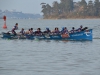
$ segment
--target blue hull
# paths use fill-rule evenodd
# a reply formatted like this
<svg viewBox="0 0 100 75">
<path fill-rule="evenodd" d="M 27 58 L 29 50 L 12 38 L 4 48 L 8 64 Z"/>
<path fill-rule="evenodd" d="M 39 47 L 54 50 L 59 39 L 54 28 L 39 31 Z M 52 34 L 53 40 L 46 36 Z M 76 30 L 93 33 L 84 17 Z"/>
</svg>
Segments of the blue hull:
<svg viewBox="0 0 100 75">
<path fill-rule="evenodd" d="M 87 31 L 75 32 L 77 33 L 72 33 L 61 35 L 60 34 L 54 35 L 49 34 L 51 35 L 46 34 L 48 35 L 35 36 L 37 35 L 32 35 L 18 36 L 17 34 L 17 36 L 5 33 L 3 33 L 3 37 L 1 38 L 10 39 L 31 39 L 32 40 L 37 39 L 42 40 L 42 39 L 46 40 L 44 39 L 49 40 L 87 40 L 92 41 L 93 38 L 92 33 L 92 29 L 91 29 Z"/>
</svg>

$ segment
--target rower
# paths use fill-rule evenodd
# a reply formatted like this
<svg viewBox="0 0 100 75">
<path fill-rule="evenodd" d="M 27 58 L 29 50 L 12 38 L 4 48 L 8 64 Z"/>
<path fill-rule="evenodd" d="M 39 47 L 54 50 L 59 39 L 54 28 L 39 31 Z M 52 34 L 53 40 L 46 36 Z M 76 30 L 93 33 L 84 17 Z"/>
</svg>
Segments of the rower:
<svg viewBox="0 0 100 75">
<path fill-rule="evenodd" d="M 63 27 L 61 31 L 61 34 L 68 34 L 69 33 L 67 27 Z"/>
<path fill-rule="evenodd" d="M 36 32 L 35 30 L 35 35 L 42 35 L 42 33 L 40 28 L 38 28 Z"/>
<path fill-rule="evenodd" d="M 85 27 L 81 30 L 84 31 L 88 29 L 88 27 Z"/>
<path fill-rule="evenodd" d="M 56 32 L 56 28 L 51 32 L 54 33 Z"/>
<path fill-rule="evenodd" d="M 56 29 L 55 33 L 59 34 L 60 33 L 59 28 L 56 28 Z"/>
<path fill-rule="evenodd" d="M 69 32 L 66 26 L 64 29 L 65 34 L 68 34 Z"/>
<path fill-rule="evenodd" d="M 69 32 L 71 33 L 75 33 L 76 31 L 74 27 L 71 28 L 73 29 Z"/>
<path fill-rule="evenodd" d="M 46 34 L 51 33 L 50 29 L 48 28 L 46 28 L 46 32 L 45 30 L 44 33 L 48 33 Z"/>
<path fill-rule="evenodd" d="M 22 34 L 20 35 L 25 35 L 25 32 L 23 27 L 20 32 Z"/>
<path fill-rule="evenodd" d="M 24 33 L 27 35 L 31 34 L 31 29 L 27 29 L 29 30 Z"/>
<path fill-rule="evenodd" d="M 60 33 L 59 28 L 56 27 L 54 30 L 54 31 L 51 32 L 54 34 L 59 34 Z"/>
<path fill-rule="evenodd" d="M 80 32 L 81 31 L 82 31 L 83 26 L 81 24 L 80 29 L 79 27 L 76 31 Z"/>
<path fill-rule="evenodd" d="M 14 35 L 16 35 L 18 34 L 14 31 L 18 29 L 18 24 L 17 22 L 11 31 Z"/>
<path fill-rule="evenodd" d="M 30 30 L 30 34 L 33 35 L 34 34 L 33 29 L 32 27 Z"/>
</svg>

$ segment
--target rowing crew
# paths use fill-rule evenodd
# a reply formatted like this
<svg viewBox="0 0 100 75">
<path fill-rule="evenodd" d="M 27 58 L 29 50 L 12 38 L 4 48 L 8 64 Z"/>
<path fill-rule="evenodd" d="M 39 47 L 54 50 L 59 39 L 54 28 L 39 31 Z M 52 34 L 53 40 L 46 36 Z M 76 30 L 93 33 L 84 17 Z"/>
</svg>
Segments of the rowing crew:
<svg viewBox="0 0 100 75">
<path fill-rule="evenodd" d="M 23 27 L 20 32 L 19 33 L 19 34 L 24 35 L 37 35 L 48 34 L 52 34 L 50 33 L 55 34 L 67 34 L 71 33 L 80 32 L 85 30 L 89 28 L 85 27 L 84 29 L 82 25 L 81 24 L 80 28 L 79 28 L 75 30 L 75 28 L 73 26 L 71 31 L 68 31 L 67 27 L 63 27 L 61 31 L 60 32 L 59 28 L 56 27 L 52 32 L 49 28 L 46 28 L 46 29 L 43 33 L 39 27 L 34 33 L 33 28 L 31 28 L 27 31 L 25 32 Z M 15 35 L 16 35 L 18 34 L 14 31 L 18 29 L 18 23 L 16 23 L 11 32 Z"/>
</svg>

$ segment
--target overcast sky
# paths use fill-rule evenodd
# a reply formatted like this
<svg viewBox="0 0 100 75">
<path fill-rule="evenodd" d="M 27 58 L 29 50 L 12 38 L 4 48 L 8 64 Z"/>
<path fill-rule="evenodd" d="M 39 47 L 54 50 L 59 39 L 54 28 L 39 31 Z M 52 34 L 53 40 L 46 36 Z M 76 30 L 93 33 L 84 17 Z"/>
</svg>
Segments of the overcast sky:
<svg viewBox="0 0 100 75">
<path fill-rule="evenodd" d="M 25 13 L 31 13 L 38 14 L 42 14 L 41 11 L 41 5 L 39 5 L 43 2 L 47 3 L 51 5 L 52 5 L 53 2 L 56 1 L 60 2 L 60 0 L 0 0 L 0 9 L 4 11 L 5 10 L 12 10 L 21 11 Z M 78 1 L 82 1 L 80 0 L 72 0 L 76 2 Z M 88 1 L 90 0 L 85 0 Z M 91 0 L 93 1 L 95 0 Z"/>
</svg>

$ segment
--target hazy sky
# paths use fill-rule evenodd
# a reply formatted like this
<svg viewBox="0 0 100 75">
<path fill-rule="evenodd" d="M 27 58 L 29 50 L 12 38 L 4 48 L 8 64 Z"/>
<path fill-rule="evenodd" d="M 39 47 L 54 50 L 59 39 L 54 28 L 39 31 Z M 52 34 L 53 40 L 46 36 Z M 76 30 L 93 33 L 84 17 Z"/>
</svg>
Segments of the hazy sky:
<svg viewBox="0 0 100 75">
<path fill-rule="evenodd" d="M 51 6 L 53 2 L 56 1 L 60 2 L 60 0 L 0 0 L 0 9 L 4 11 L 5 10 L 11 10 L 15 9 L 17 11 L 21 11 L 25 13 L 31 13 L 38 14 L 42 14 L 41 11 L 41 7 L 40 3 L 44 2 L 50 4 Z M 76 1 L 82 1 L 80 0 L 73 0 Z M 85 0 L 88 1 L 90 0 Z M 91 0 L 93 1 L 95 0 Z"/>
</svg>

